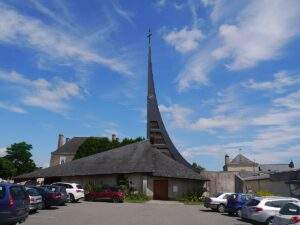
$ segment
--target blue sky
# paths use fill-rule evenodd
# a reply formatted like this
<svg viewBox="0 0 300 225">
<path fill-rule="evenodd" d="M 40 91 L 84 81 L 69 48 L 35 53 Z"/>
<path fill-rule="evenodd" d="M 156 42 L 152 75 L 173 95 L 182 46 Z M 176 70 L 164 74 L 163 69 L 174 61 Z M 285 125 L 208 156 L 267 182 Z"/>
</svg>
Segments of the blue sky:
<svg viewBox="0 0 300 225">
<path fill-rule="evenodd" d="M 58 134 L 63 133 L 66 137 L 81 136 L 109 136 L 114 132 L 120 137 L 146 136 L 146 100 L 147 48 L 146 33 L 150 26 L 153 34 L 152 48 L 154 72 L 158 99 L 165 124 L 176 146 L 190 162 L 196 162 L 210 170 L 221 170 L 226 152 L 232 157 L 242 149 L 242 153 L 259 163 L 287 163 L 293 158 L 296 166 L 300 166 L 300 63 L 300 2 L 296 0 L 252 1 L 232 0 L 231 4 L 224 0 L 156 1 L 76 1 L 0 0 L 0 135 L 0 148 L 3 155 L 6 146 L 15 142 L 26 141 L 32 144 L 34 158 L 39 165 L 48 166 L 51 151 L 55 150 Z"/>
</svg>

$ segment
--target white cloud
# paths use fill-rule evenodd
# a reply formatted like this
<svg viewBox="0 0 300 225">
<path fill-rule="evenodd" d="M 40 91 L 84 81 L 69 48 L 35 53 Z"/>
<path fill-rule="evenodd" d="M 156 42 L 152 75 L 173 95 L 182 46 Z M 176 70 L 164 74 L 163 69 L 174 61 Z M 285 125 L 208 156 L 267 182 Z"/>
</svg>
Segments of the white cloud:
<svg viewBox="0 0 300 225">
<path fill-rule="evenodd" d="M 291 109 L 295 109 L 299 110 L 300 108 L 300 90 L 297 91 L 292 93 L 286 96 L 279 98 L 275 99 L 273 102 L 276 106 L 285 107 Z"/>
<path fill-rule="evenodd" d="M 58 113 L 63 113 L 68 110 L 68 106 L 67 101 L 75 97 L 80 97 L 80 87 L 75 83 L 71 82 L 67 82 L 59 78 L 54 78 L 51 82 L 41 78 L 34 80 L 27 79 L 23 75 L 19 74 L 14 71 L 8 73 L 0 70 L 0 79 L 8 82 L 14 84 L 24 92 L 20 98 L 21 103 L 24 105 L 38 107 L 51 111 Z"/>
<path fill-rule="evenodd" d="M 22 108 L 18 106 L 13 105 L 9 103 L 0 101 L 0 108 L 16 113 L 18 113 L 23 114 L 27 112 Z"/>
<path fill-rule="evenodd" d="M 197 28 L 194 28 L 196 27 L 190 29 L 186 27 L 185 27 L 180 30 L 174 30 L 163 36 L 163 38 L 166 42 L 172 46 L 178 51 L 181 53 L 186 53 L 190 52 L 194 50 L 198 47 L 199 43 L 204 37 L 204 36 L 201 31 Z"/>
<path fill-rule="evenodd" d="M 251 79 L 247 82 L 243 84 L 243 86 L 251 89 L 260 90 L 269 90 L 273 91 L 275 90 L 282 91 L 287 87 L 292 86 L 300 82 L 299 76 L 290 74 L 285 71 L 281 71 L 274 74 L 274 80 L 270 81 L 260 82 L 256 82 L 255 80 Z"/>
<path fill-rule="evenodd" d="M 128 11 L 124 10 L 118 1 L 112 1 L 112 4 L 114 9 L 118 14 L 119 15 L 129 22 L 129 23 L 133 25 L 134 24 L 133 21 L 133 13 Z"/>
<path fill-rule="evenodd" d="M 246 68 L 253 67 L 258 63 L 266 60 L 275 59 L 281 55 L 282 48 L 294 37 L 299 34 L 300 28 L 300 3 L 296 0 L 287 1 L 281 0 L 269 1 L 264 0 L 260 1 L 252 1 L 240 14 L 238 18 L 238 25 L 233 25 L 225 24 L 220 27 L 219 34 L 224 43 L 211 54 L 217 59 L 229 58 L 233 61 L 227 66 L 233 70 L 245 69 Z"/>
<path fill-rule="evenodd" d="M 68 60 L 72 59 L 76 61 L 78 60 L 84 63 L 94 63 L 104 65 L 112 70 L 123 74 L 132 75 L 128 64 L 116 58 L 110 58 L 102 56 L 94 51 L 84 42 L 63 32 L 57 30 L 44 24 L 39 20 L 30 17 L 24 16 L 14 10 L 3 4 L 0 4 L 0 42 L 19 45 L 23 47 L 25 46 L 45 53 L 53 57 Z"/>
<path fill-rule="evenodd" d="M 188 125 L 187 117 L 192 113 L 192 110 L 186 107 L 181 106 L 177 104 L 169 106 L 162 105 L 159 105 L 160 112 L 165 113 L 168 115 L 166 116 L 170 116 L 171 124 L 172 126 L 177 127 L 186 128 Z"/>
<path fill-rule="evenodd" d="M 0 157 L 2 157 L 6 155 L 7 153 L 6 152 L 6 148 L 0 148 Z"/>
</svg>

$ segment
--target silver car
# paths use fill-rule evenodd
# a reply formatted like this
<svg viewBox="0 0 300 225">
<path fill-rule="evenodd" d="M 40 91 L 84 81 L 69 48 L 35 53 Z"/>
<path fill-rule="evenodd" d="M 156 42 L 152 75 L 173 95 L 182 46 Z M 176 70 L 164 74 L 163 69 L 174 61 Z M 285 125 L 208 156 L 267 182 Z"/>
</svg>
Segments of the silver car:
<svg viewBox="0 0 300 225">
<path fill-rule="evenodd" d="M 269 224 L 273 224 L 274 216 L 280 211 L 281 207 L 287 203 L 291 202 L 295 202 L 299 200 L 294 198 L 284 197 L 271 196 L 269 197 L 255 197 L 252 199 L 242 208 L 241 213 L 241 218 L 244 219 L 250 220 L 261 223 Z"/>
<path fill-rule="evenodd" d="M 281 209 L 279 213 L 274 217 L 273 224 L 276 225 L 290 225 L 288 224 L 300 225 L 300 201 L 296 202 L 294 202 L 285 204 Z"/>
<path fill-rule="evenodd" d="M 26 187 L 26 192 L 28 193 L 30 201 L 29 208 L 30 212 L 35 212 L 39 209 L 42 209 L 42 204 L 43 206 L 42 200 L 42 196 L 38 193 L 36 189 Z"/>
</svg>

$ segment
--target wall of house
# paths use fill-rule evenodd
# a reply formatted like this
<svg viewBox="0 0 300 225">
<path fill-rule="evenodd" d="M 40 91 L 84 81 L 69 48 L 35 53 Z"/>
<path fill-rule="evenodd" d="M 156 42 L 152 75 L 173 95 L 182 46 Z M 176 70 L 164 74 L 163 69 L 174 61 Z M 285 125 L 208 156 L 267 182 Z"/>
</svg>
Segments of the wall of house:
<svg viewBox="0 0 300 225">
<path fill-rule="evenodd" d="M 92 183 L 98 186 L 107 185 L 112 186 L 116 186 L 117 184 L 117 176 L 115 175 L 102 175 L 100 176 L 84 176 L 66 177 L 61 178 L 62 182 L 77 183 L 82 185 L 83 187 L 89 183 Z"/>
<path fill-rule="evenodd" d="M 236 174 L 237 176 L 238 172 L 232 171 L 204 171 L 200 173 L 208 180 L 210 180 L 206 182 L 205 187 L 209 190 L 207 190 L 210 196 L 213 196 L 218 193 L 225 192 L 236 192 L 238 187 L 236 187 L 236 182 L 237 184 L 236 178 Z"/>
<path fill-rule="evenodd" d="M 269 179 L 253 180 L 244 181 L 244 183 L 246 191 L 258 192 L 259 191 L 267 191 L 273 193 L 274 195 L 285 196 L 290 196 L 290 189 L 288 184 L 287 184 L 283 181 L 275 181 L 268 178 Z"/>
<path fill-rule="evenodd" d="M 61 156 L 66 157 L 66 158 L 65 162 L 69 162 L 72 161 L 75 155 L 63 155 L 55 154 L 51 154 L 50 164 L 50 168 L 52 166 L 59 165 L 60 163 L 60 158 Z"/>
</svg>

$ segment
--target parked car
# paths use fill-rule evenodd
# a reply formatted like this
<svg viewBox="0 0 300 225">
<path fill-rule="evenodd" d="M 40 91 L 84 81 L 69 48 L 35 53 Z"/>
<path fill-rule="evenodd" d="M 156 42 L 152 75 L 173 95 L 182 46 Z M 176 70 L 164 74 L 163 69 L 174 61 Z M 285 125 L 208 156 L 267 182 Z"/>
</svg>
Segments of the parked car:
<svg viewBox="0 0 300 225">
<path fill-rule="evenodd" d="M 57 186 L 62 186 L 66 188 L 66 192 L 67 192 L 69 196 L 70 202 L 78 202 L 79 200 L 84 198 L 84 191 L 83 187 L 79 184 L 75 183 L 70 183 L 59 182 L 51 184 Z"/>
<path fill-rule="evenodd" d="M 276 214 L 273 221 L 273 225 L 287 225 L 289 224 L 300 225 L 300 201 L 296 201 L 298 202 L 291 202 L 284 205 L 281 209 L 277 215 Z"/>
<path fill-rule="evenodd" d="M 20 185 L 13 184 L 7 183 L 0 183 L 0 224 L 3 225 L 13 225 L 19 223 L 24 222 L 28 216 L 29 212 L 29 197 L 24 187 Z"/>
<path fill-rule="evenodd" d="M 64 200 L 62 200 L 60 192 L 56 192 L 46 187 L 40 186 L 33 186 L 31 187 L 35 189 L 42 195 L 43 203 L 43 207 L 41 208 L 48 208 L 52 206 L 57 206 L 61 205 Z"/>
<path fill-rule="evenodd" d="M 207 208 L 211 208 L 212 210 L 216 210 L 221 213 L 224 213 L 226 208 L 227 203 L 227 199 L 232 193 L 220 193 L 213 197 L 208 197 L 204 199 L 204 206 Z"/>
<path fill-rule="evenodd" d="M 104 187 L 103 189 L 98 191 L 86 193 L 85 198 L 86 200 L 91 201 L 100 200 L 111 201 L 116 203 L 123 202 L 124 200 L 124 196 L 125 196 L 123 191 L 121 191 L 121 189 L 117 187 Z"/>
<path fill-rule="evenodd" d="M 42 209 L 42 197 L 36 189 L 32 188 L 30 188 L 26 187 L 26 191 L 29 196 L 30 202 L 29 207 L 29 211 L 31 212 L 35 212 L 39 209 Z"/>
<path fill-rule="evenodd" d="M 241 218 L 250 220 L 261 223 L 269 224 L 273 224 L 274 217 L 280 210 L 282 206 L 289 202 L 294 202 L 298 201 L 298 200 L 294 198 L 283 197 L 279 197 L 273 196 L 275 197 L 256 197 L 252 199 L 243 206 L 241 212 Z"/>
<path fill-rule="evenodd" d="M 254 196 L 250 194 L 240 193 L 236 193 L 231 195 L 230 195 L 227 200 L 227 202 L 226 211 L 227 211 L 229 215 L 233 215 L 237 214 L 240 218 L 241 216 L 241 210 L 244 205 Z"/>
<path fill-rule="evenodd" d="M 61 204 L 59 205 L 65 205 L 65 202 L 66 204 L 69 200 L 69 196 L 67 192 L 66 193 L 66 188 L 63 186 L 48 185 L 44 185 L 41 187 L 49 189 L 51 191 L 55 192 L 59 192 L 61 195 Z"/>
</svg>

